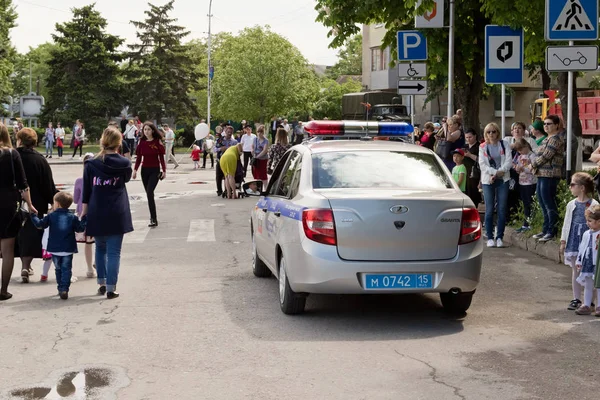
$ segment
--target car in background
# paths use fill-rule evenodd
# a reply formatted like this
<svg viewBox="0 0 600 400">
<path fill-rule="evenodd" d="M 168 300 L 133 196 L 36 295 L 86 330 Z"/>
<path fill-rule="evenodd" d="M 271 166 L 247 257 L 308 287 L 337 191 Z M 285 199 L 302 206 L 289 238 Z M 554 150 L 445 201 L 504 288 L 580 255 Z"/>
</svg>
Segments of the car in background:
<svg viewBox="0 0 600 400">
<path fill-rule="evenodd" d="M 370 128 L 369 136 L 393 135 L 393 123 L 370 122 L 357 130 L 355 120 L 348 124 L 338 121 L 311 121 L 304 128 L 311 135 L 346 137 L 351 132 L 359 132 L 360 140 L 331 140 L 309 141 L 291 148 L 277 166 L 266 189 L 260 193 L 260 198 L 251 213 L 251 232 L 254 275 L 260 277 L 276 276 L 279 281 L 279 298 L 281 310 L 288 315 L 304 312 L 307 296 L 312 293 L 332 294 L 439 293 L 443 307 L 452 313 L 464 313 L 469 308 L 480 278 L 483 248 L 481 239 L 482 229 L 479 214 L 471 200 L 461 192 L 441 160 L 431 151 L 422 147 L 395 141 L 370 140 L 364 133 L 365 126 Z M 412 133 L 412 126 L 402 123 L 402 135 Z"/>
</svg>

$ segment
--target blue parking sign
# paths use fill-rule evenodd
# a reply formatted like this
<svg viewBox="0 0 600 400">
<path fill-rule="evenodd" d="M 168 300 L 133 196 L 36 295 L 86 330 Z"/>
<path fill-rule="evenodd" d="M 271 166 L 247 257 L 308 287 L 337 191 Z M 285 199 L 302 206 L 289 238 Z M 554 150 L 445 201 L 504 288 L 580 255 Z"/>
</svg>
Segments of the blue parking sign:
<svg viewBox="0 0 600 400">
<path fill-rule="evenodd" d="M 409 30 L 405 31 L 397 31 L 398 57 L 398 61 L 423 61 L 427 60 L 427 41 L 425 36 L 421 32 L 414 30 Z"/>
<path fill-rule="evenodd" d="M 594 41 L 598 39 L 598 31 L 599 9 L 598 0 L 546 0 L 546 8 L 545 29 L 546 39 L 552 41 L 560 41 L 573 40 L 582 41 L 587 40 Z"/>
<path fill-rule="evenodd" d="M 515 30 L 507 26 L 486 25 L 485 30 L 485 82 L 488 84 L 523 84 L 523 74 L 524 58 L 523 29 Z"/>
</svg>

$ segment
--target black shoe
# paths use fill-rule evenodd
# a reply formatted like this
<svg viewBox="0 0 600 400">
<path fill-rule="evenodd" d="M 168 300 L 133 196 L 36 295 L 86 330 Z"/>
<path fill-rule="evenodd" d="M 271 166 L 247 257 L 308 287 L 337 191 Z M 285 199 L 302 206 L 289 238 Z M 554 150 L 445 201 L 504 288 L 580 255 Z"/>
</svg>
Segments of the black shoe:
<svg viewBox="0 0 600 400">
<path fill-rule="evenodd" d="M 147 226 L 150 227 L 154 227 L 158 226 L 158 224 L 156 220 L 151 220 L 149 225 Z"/>
<path fill-rule="evenodd" d="M 217 195 L 218 197 L 222 197 L 223 193 L 222 191 L 217 191 Z"/>
<path fill-rule="evenodd" d="M 108 292 L 107 295 L 107 299 L 114 299 L 118 297 L 119 297 L 119 293 L 115 292 Z"/>
<path fill-rule="evenodd" d="M 60 292 L 59 295 L 62 300 L 67 300 L 68 298 L 68 292 L 64 291 L 62 292 Z"/>
<path fill-rule="evenodd" d="M 106 293 L 106 286 L 102 285 L 104 286 L 100 286 L 98 290 L 98 295 L 105 295 Z"/>
<path fill-rule="evenodd" d="M 570 310 L 576 310 L 582 303 L 579 299 L 575 299 L 571 301 L 567 309 Z"/>
</svg>

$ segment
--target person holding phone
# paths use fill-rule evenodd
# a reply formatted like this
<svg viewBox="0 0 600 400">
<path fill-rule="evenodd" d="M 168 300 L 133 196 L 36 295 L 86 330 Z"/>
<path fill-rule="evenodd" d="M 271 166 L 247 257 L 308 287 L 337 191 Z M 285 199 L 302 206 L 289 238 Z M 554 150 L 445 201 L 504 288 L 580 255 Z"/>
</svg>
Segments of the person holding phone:
<svg viewBox="0 0 600 400">
<path fill-rule="evenodd" d="M 142 131 L 143 135 L 141 138 L 136 150 L 136 161 L 132 178 L 136 180 L 139 167 L 142 166 L 141 178 L 147 195 L 150 217 L 150 222 L 149 227 L 155 227 L 158 225 L 156 207 L 154 196 L 154 192 L 159 181 L 166 177 L 165 148 L 161 141 L 161 136 L 156 126 L 151 122 L 147 122 L 143 124 Z"/>
</svg>

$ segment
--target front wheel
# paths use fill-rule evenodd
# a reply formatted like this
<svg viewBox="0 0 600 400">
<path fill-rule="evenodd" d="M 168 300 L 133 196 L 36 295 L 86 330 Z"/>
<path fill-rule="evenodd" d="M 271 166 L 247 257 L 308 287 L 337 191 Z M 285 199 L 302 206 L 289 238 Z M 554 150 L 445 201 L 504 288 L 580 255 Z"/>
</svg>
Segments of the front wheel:
<svg viewBox="0 0 600 400">
<path fill-rule="evenodd" d="M 284 257 L 281 255 L 279 273 L 279 284 L 280 306 L 283 313 L 289 315 L 299 314 L 304 312 L 306 301 L 306 296 L 295 293 L 290 286 L 287 278 L 286 263 Z"/>
<path fill-rule="evenodd" d="M 464 314 L 469 308 L 471 304 L 473 296 L 475 292 L 461 293 L 463 292 L 455 294 L 451 293 L 440 293 L 440 299 L 445 311 L 452 314 Z"/>
<path fill-rule="evenodd" d="M 259 258 L 255 241 L 255 237 L 253 233 L 252 238 L 252 266 L 253 272 L 256 277 L 266 278 L 271 276 L 271 272 L 264 262 Z"/>
</svg>

